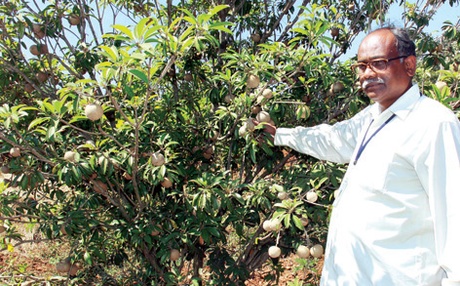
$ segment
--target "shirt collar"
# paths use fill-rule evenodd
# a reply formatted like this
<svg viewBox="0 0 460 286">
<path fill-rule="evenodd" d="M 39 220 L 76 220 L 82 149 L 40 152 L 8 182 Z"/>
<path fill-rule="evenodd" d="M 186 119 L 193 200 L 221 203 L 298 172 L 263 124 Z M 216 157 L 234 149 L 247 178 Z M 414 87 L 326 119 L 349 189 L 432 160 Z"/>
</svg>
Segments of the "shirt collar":
<svg viewBox="0 0 460 286">
<path fill-rule="evenodd" d="M 386 113 L 388 112 L 396 114 L 399 117 L 404 120 L 412 109 L 415 103 L 419 100 L 420 96 L 420 92 L 418 84 L 413 84 L 411 88 L 408 90 L 401 96 L 386 110 L 382 113 Z M 370 112 L 373 118 L 376 118 L 382 115 L 378 104 L 374 103 L 371 107 Z"/>
</svg>

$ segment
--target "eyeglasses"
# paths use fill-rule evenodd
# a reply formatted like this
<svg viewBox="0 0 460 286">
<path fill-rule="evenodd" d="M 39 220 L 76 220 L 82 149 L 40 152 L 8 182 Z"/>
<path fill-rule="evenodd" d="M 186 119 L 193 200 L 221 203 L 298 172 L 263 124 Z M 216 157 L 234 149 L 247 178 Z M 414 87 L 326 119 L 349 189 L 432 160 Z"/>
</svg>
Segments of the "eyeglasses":
<svg viewBox="0 0 460 286">
<path fill-rule="evenodd" d="M 366 70 L 369 67 L 372 71 L 376 72 L 380 72 L 386 70 L 389 64 L 389 62 L 395 60 L 408 57 L 409 56 L 400 56 L 396 57 L 387 59 L 378 59 L 368 62 L 361 62 L 354 64 L 351 66 L 354 71 L 358 74 L 363 74 Z"/>
</svg>

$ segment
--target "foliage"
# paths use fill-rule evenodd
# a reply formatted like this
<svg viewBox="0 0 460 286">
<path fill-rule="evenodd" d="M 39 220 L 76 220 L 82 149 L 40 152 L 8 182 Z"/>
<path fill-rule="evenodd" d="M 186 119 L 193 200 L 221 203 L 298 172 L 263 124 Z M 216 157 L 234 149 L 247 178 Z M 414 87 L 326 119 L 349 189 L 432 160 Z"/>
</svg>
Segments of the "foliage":
<svg viewBox="0 0 460 286">
<path fill-rule="evenodd" d="M 216 285 L 240 285 L 268 259 L 268 246 L 276 244 L 282 247 L 284 255 L 295 250 L 299 244 L 325 243 L 330 203 L 344 173 L 344 166 L 327 163 L 273 145 L 263 130 L 263 124 L 252 129 L 246 124 L 263 109 L 278 126 L 314 125 L 320 123 L 333 123 L 350 117 L 370 102 L 355 83 L 356 79 L 349 68 L 350 60 L 341 60 L 357 36 L 375 23 L 383 23 L 386 11 L 394 3 L 313 1 L 238 1 L 233 4 L 184 1 L 174 5 L 169 1 L 165 4 L 147 1 L 44 1 L 40 2 L 1 1 L 0 80 L 1 93 L 0 134 L 3 173 L 11 175 L 7 185 L 0 185 L 0 216 L 5 229 L 0 246 L 11 251 L 23 242 L 14 227 L 15 223 L 37 223 L 47 238 L 69 242 L 72 247 L 70 261 L 82 267 L 74 283 L 87 282 L 94 268 L 122 266 L 127 273 L 117 283 L 164 285 L 174 285 L 180 282 Z M 459 100 L 459 24 L 446 22 L 439 38 L 423 32 L 432 14 L 443 2 L 430 1 L 423 11 L 407 3 L 406 22 L 416 38 L 420 57 L 417 78 L 425 92 L 457 110 Z M 91 103 L 103 106 L 102 118 L 90 120 L 85 110 Z M 264 232 L 263 221 L 277 217 L 282 223 L 281 229 Z M 307 202 L 306 195 L 309 190 L 319 194 L 318 202 Z M 261 83 L 255 87 L 248 84 L 249 75 L 256 75 Z M 209 276 L 205 282 L 199 269 L 209 266 Z M 180 260 L 170 259 L 173 248 L 180 251 Z M 20 148 L 20 156 L 11 156 L 10 149 Z M 280 200 L 276 195 L 287 191 L 288 199 Z M 438 88 L 436 81 L 447 82 L 447 88 Z M 265 89 L 271 89 L 273 97 L 263 97 Z M 305 216 L 311 221 L 306 228 L 301 222 Z M 340 81 L 342 88 L 332 88 Z"/>
</svg>

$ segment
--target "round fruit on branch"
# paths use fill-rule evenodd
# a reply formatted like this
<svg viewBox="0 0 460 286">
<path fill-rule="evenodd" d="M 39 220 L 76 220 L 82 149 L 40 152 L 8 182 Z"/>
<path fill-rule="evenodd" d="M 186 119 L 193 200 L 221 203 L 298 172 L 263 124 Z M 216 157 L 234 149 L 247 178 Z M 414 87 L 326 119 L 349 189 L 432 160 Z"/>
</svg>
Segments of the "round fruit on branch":
<svg viewBox="0 0 460 286">
<path fill-rule="evenodd" d="M 96 103 L 91 103 L 85 106 L 85 113 L 86 117 L 92 121 L 94 121 L 98 120 L 102 117 L 103 113 L 103 109 L 102 106 Z"/>
</svg>

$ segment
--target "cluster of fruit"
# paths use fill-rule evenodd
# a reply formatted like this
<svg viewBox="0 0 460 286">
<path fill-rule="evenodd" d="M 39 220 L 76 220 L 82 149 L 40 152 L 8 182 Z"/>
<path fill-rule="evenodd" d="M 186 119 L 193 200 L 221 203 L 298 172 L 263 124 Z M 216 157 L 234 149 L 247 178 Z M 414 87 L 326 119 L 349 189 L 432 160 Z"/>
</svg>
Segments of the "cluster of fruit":
<svg viewBox="0 0 460 286">
<path fill-rule="evenodd" d="M 297 247 L 296 254 L 301 258 L 308 258 L 310 255 L 316 258 L 322 257 L 324 250 L 322 244 L 316 244 L 310 247 L 304 245 L 300 245 Z M 282 226 L 282 222 L 278 218 L 274 218 L 265 220 L 262 226 L 266 232 L 279 232 Z M 275 258 L 279 258 L 282 252 L 281 249 L 278 245 L 274 245 L 269 247 L 268 253 L 270 257 Z M 311 190 L 306 193 L 306 200 L 310 203 L 314 203 L 318 200 L 318 196 L 316 192 Z M 285 200 L 289 198 L 289 194 L 285 191 L 279 191 L 277 195 L 280 200 Z M 300 220 L 304 228 L 307 226 L 309 222 L 308 217 L 302 216 Z"/>
</svg>

